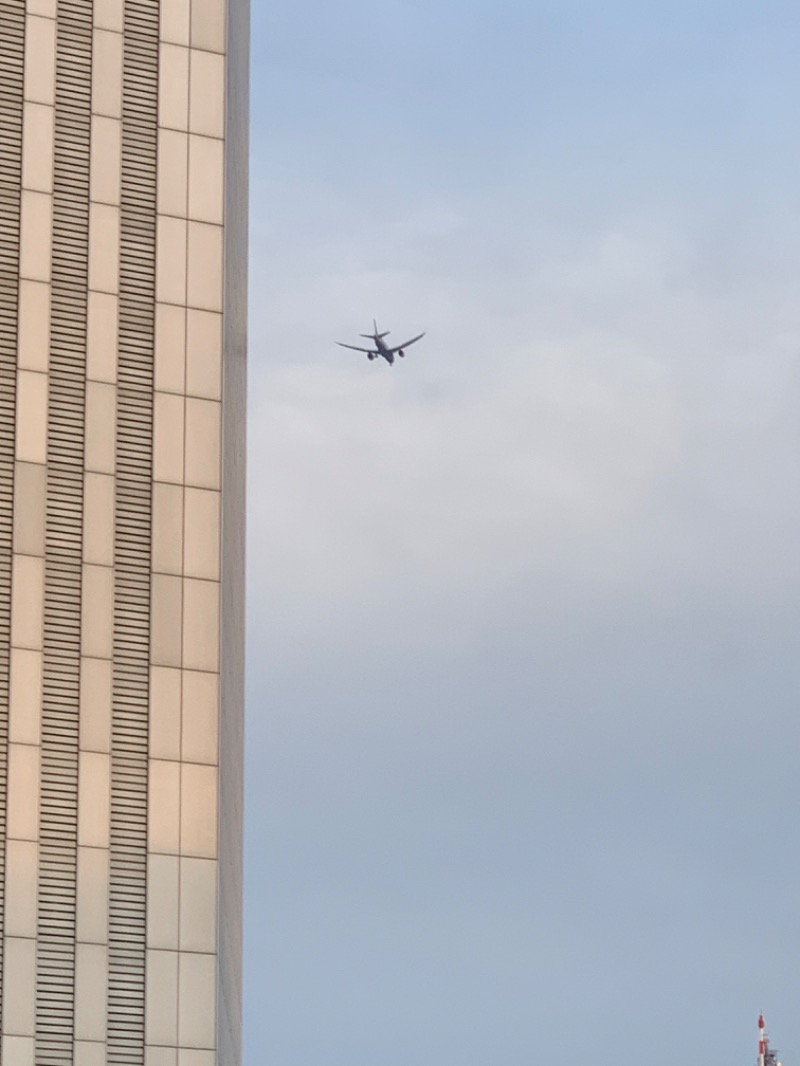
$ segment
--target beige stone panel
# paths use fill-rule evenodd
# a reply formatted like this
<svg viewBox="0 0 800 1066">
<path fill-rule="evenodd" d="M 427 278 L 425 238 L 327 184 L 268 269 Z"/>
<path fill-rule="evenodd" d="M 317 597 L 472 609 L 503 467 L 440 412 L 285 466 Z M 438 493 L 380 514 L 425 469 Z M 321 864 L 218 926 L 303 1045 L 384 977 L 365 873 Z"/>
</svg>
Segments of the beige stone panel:
<svg viewBox="0 0 800 1066">
<path fill-rule="evenodd" d="M 189 48 L 164 43 L 160 49 L 159 108 L 159 126 L 186 131 L 188 127 L 189 115 Z"/>
<path fill-rule="evenodd" d="M 158 198 L 158 213 L 180 217 L 187 217 L 188 155 L 188 133 L 162 127 L 159 131 Z"/>
<path fill-rule="evenodd" d="M 74 1059 L 73 1066 L 107 1066 L 106 1051 L 106 1045 L 105 1040 L 102 1042 L 76 1041 L 74 1045 Z"/>
<path fill-rule="evenodd" d="M 183 561 L 184 491 L 181 485 L 155 481 L 153 485 L 152 565 L 154 572 L 177 574 L 182 572 Z"/>
<path fill-rule="evenodd" d="M 16 456 L 19 461 L 35 464 L 44 464 L 47 459 L 47 420 L 48 398 L 48 375 L 31 371 L 19 370 L 17 377 L 16 445 Z"/>
<path fill-rule="evenodd" d="M 175 1045 L 177 1041 L 178 955 L 174 951 L 147 950 L 146 982 L 145 1029 L 147 1044 Z"/>
<path fill-rule="evenodd" d="M 225 0 L 192 0 L 191 43 L 193 48 L 222 53 L 225 51 L 225 23 L 226 5 Z"/>
<path fill-rule="evenodd" d="M 89 658 L 110 659 L 113 653 L 114 579 L 112 568 L 84 564 L 83 569 L 82 608 L 81 623 L 81 654 Z"/>
<path fill-rule="evenodd" d="M 38 823 L 40 780 L 40 751 L 38 747 L 23 745 L 9 744 L 8 767 L 7 836 L 12 839 L 38 841 Z"/>
<path fill-rule="evenodd" d="M 213 138 L 191 135 L 189 139 L 189 183 L 188 214 L 191 219 L 219 225 L 223 224 L 223 185 L 224 181 L 223 140 Z"/>
<path fill-rule="evenodd" d="M 12 648 L 10 658 L 9 729 L 9 737 L 12 743 L 35 745 L 40 744 L 43 676 L 43 657 L 41 652 L 18 648 Z"/>
<path fill-rule="evenodd" d="M 116 423 L 116 388 L 111 384 L 89 381 L 86 386 L 85 443 L 84 457 L 86 470 L 110 475 L 115 473 Z"/>
<path fill-rule="evenodd" d="M 87 379 L 113 384 L 117 379 L 118 315 L 118 298 L 115 294 L 96 292 L 88 292 L 87 353 Z"/>
<path fill-rule="evenodd" d="M 148 858 L 147 887 L 147 943 L 150 948 L 165 950 L 177 950 L 179 943 L 179 857 L 171 855 L 151 854 Z"/>
<path fill-rule="evenodd" d="M 27 102 L 24 106 L 22 173 L 22 188 L 48 193 L 53 192 L 54 133 L 54 108 L 49 105 Z"/>
<path fill-rule="evenodd" d="M 145 1048 L 145 1066 L 177 1066 L 177 1047 L 164 1047 L 147 1045 Z"/>
<path fill-rule="evenodd" d="M 52 224 L 52 197 L 47 194 L 23 189 L 21 197 L 20 262 L 20 276 L 25 279 L 49 283 L 51 276 Z"/>
<path fill-rule="evenodd" d="M 157 304 L 156 310 L 155 361 L 155 386 L 157 390 L 184 394 L 185 388 L 186 310 L 184 306 L 171 304 Z"/>
<path fill-rule="evenodd" d="M 38 853 L 38 847 L 35 842 L 24 840 L 8 840 L 6 845 L 5 894 L 5 911 L 4 915 L 6 935 L 16 937 L 35 938 L 37 934 Z"/>
<path fill-rule="evenodd" d="M 93 19 L 95 27 L 119 33 L 123 33 L 124 25 L 124 0 L 94 0 L 93 11 Z"/>
<path fill-rule="evenodd" d="M 217 400 L 221 399 L 222 329 L 222 314 L 189 308 L 187 315 L 186 393 L 192 396 Z"/>
<path fill-rule="evenodd" d="M 120 224 L 120 208 L 106 204 L 92 203 L 90 207 L 89 242 L 89 288 L 94 291 L 117 294 L 119 290 Z"/>
<path fill-rule="evenodd" d="M 76 938 L 79 942 L 103 944 L 108 942 L 109 885 L 110 855 L 109 850 L 83 847 L 78 847 L 77 876 Z"/>
<path fill-rule="evenodd" d="M 181 670 L 172 668 L 156 666 L 151 668 L 149 730 L 150 754 L 153 758 L 179 761 L 181 757 Z"/>
<path fill-rule="evenodd" d="M 186 448 L 185 481 L 188 486 L 210 489 L 220 489 L 220 450 L 221 408 L 219 403 L 195 398 L 186 398 Z"/>
<path fill-rule="evenodd" d="M 4 1034 L 26 1036 L 35 1034 L 35 940 L 7 937 L 4 941 L 4 974 L 14 974 L 14 980 L 3 980 L 2 1014 Z"/>
<path fill-rule="evenodd" d="M 107 849 L 110 845 L 111 769 L 109 755 L 84 750 L 79 757 L 78 820 L 78 842 L 80 846 Z M 85 1039 L 94 1039 L 87 1035 Z"/>
<path fill-rule="evenodd" d="M 81 750 L 110 753 L 112 705 L 112 665 L 111 660 L 85 657 L 81 659 L 80 688 L 80 710 L 79 741 Z"/>
<path fill-rule="evenodd" d="M 15 647 L 42 650 L 44 601 L 44 559 L 35 557 L 15 554 L 13 561 L 12 574 L 12 605 L 11 644 Z"/>
<path fill-rule="evenodd" d="M 180 837 L 180 764 L 176 762 L 150 759 L 149 766 L 148 848 L 150 852 L 175 855 L 179 853 Z"/>
<path fill-rule="evenodd" d="M 119 205 L 121 193 L 121 154 L 122 126 L 120 120 L 95 114 L 92 119 L 90 177 L 90 196 L 92 200 L 112 205 Z"/>
<path fill-rule="evenodd" d="M 218 675 L 212 673 L 197 672 L 185 670 L 183 676 L 182 758 L 189 762 L 214 765 L 218 762 L 219 700 Z"/>
<path fill-rule="evenodd" d="M 220 495 L 217 491 L 192 488 L 186 488 L 185 493 L 184 570 L 186 576 L 217 581 L 219 576 Z"/>
<path fill-rule="evenodd" d="M 35 1066 L 35 1041 L 33 1037 L 7 1036 L 2 1037 L 0 1048 L 0 1061 L 6 1066 Z"/>
<path fill-rule="evenodd" d="M 154 665 L 180 668 L 182 660 L 182 583 L 180 578 L 171 575 L 153 574 L 151 585 L 151 660 Z"/>
<path fill-rule="evenodd" d="M 106 1024 L 108 973 L 108 957 L 107 948 L 103 945 L 79 942 L 76 946 L 75 969 L 75 1039 L 83 1041 L 104 1041 L 106 1036 Z"/>
<path fill-rule="evenodd" d="M 19 368 L 35 371 L 47 372 L 49 364 L 50 326 L 50 286 L 46 283 L 21 279 L 19 288 L 18 361 Z"/>
<path fill-rule="evenodd" d="M 155 481 L 181 484 L 184 479 L 184 418 L 185 402 L 183 396 L 173 394 L 156 392 L 154 402 L 153 476 Z"/>
<path fill-rule="evenodd" d="M 97 28 L 94 32 L 92 83 L 92 113 L 118 119 L 122 118 L 123 54 L 123 38 L 121 34 Z"/>
<path fill-rule="evenodd" d="M 190 0 L 161 0 L 160 9 L 161 22 L 160 27 L 160 36 L 162 41 L 181 45 L 188 46 L 190 38 Z"/>
<path fill-rule="evenodd" d="M 222 270 L 223 258 L 222 227 L 191 221 L 188 224 L 188 263 L 186 299 L 189 306 L 210 311 L 222 311 Z"/>
<path fill-rule="evenodd" d="M 180 859 L 180 951 L 211 953 L 216 952 L 217 906 L 217 862 L 213 860 L 189 858 Z"/>
<path fill-rule="evenodd" d="M 224 81 L 225 60 L 222 55 L 214 54 L 196 49 L 191 49 L 191 58 L 189 125 L 189 132 L 215 138 L 222 138 L 224 133 L 225 90 Z"/>
<path fill-rule="evenodd" d="M 115 494 L 115 479 L 111 475 L 88 472 L 85 476 L 84 499 L 84 525 L 83 552 L 84 562 L 106 566 L 112 566 L 114 562 Z"/>
<path fill-rule="evenodd" d="M 186 763 L 182 766 L 181 787 L 181 814 L 180 835 L 182 856 L 217 859 L 217 768 Z"/>
<path fill-rule="evenodd" d="M 56 25 L 52 19 L 29 15 L 26 20 L 24 83 L 24 100 L 53 106 L 55 102 L 55 69 Z"/>
<path fill-rule="evenodd" d="M 179 1042 L 181 1047 L 214 1049 L 215 1044 L 216 1008 L 216 978 L 215 957 L 211 955 L 195 954 L 181 952 L 180 958 L 179 1003 Z"/>
<path fill-rule="evenodd" d="M 186 300 L 187 256 L 187 222 L 182 219 L 162 215 L 158 217 L 157 230 L 156 297 L 160 302 L 184 305 Z"/>
<path fill-rule="evenodd" d="M 192 670 L 217 672 L 219 657 L 219 585 L 215 582 L 205 581 L 188 578 L 184 580 L 183 599 L 183 667 Z"/>
<path fill-rule="evenodd" d="M 216 1066 L 217 1060 L 215 1050 L 207 1050 L 183 1048 L 179 1050 L 178 1066 Z"/>
<path fill-rule="evenodd" d="M 45 510 L 46 488 L 46 467 L 42 464 L 37 463 L 17 462 L 15 468 L 13 525 L 13 548 L 15 552 L 33 555 L 44 555 L 45 547 Z"/>
<path fill-rule="evenodd" d="M 40 15 L 47 18 L 55 19 L 57 14 L 57 0 L 26 0 L 26 10 L 29 15 Z"/>
</svg>

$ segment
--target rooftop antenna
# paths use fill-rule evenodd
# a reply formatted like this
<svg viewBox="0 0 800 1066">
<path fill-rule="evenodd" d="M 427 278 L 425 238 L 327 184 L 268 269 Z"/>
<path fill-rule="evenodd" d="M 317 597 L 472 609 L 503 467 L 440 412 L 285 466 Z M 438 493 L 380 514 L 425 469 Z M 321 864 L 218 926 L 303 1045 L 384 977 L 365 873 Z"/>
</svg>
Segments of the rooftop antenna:
<svg viewBox="0 0 800 1066">
<path fill-rule="evenodd" d="M 758 1066 L 782 1066 L 778 1058 L 778 1054 L 776 1050 L 770 1048 L 769 1041 L 765 1028 L 763 1013 L 761 1013 L 758 1020 L 759 1036 L 759 1045 Z"/>
<path fill-rule="evenodd" d="M 758 1066 L 765 1066 L 766 1048 L 765 1026 L 763 1013 L 761 1013 L 758 1020 L 759 1036 L 759 1043 Z"/>
</svg>

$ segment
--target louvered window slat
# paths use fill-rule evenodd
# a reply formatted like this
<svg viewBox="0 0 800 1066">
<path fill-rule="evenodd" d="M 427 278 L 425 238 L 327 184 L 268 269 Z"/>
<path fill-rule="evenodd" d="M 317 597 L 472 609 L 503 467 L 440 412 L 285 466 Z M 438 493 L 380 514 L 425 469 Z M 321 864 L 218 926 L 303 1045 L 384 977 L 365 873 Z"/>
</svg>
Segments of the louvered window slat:
<svg viewBox="0 0 800 1066">
<path fill-rule="evenodd" d="M 151 515 L 153 414 L 158 66 L 158 8 L 145 0 L 127 0 L 125 18 L 117 415 L 114 663 L 112 729 L 111 864 L 109 935 L 108 1063 L 114 1066 L 140 1066 L 144 1040 L 146 939 L 148 718 L 149 696 Z"/>
<path fill-rule="evenodd" d="M 90 162 L 92 23 L 91 4 L 60 0 L 57 27 L 57 49 L 49 402 L 48 419 L 48 484 L 45 583 L 44 672 L 43 682 L 39 892 L 36 1011 L 36 1061 L 44 1066 L 67 1066 L 73 1059 L 75 947 L 75 904 L 77 885 L 77 810 L 82 587 L 80 564 L 83 538 L 83 425 L 85 405 L 86 294 L 88 275 L 88 195 Z"/>
<path fill-rule="evenodd" d="M 16 398 L 16 353 L 23 97 L 23 72 L 25 25 L 25 0 L 6 0 L 0 11 L 0 158 L 2 162 L 2 185 L 0 189 L 0 841 L 5 839 L 6 823 L 8 757 L 11 585 L 12 561 L 12 508 L 14 481 Z M 3 967 L 4 893 L 0 890 L 0 1006 L 3 1001 Z M 5 849 L 0 847 L 0 886 L 5 884 Z"/>
</svg>

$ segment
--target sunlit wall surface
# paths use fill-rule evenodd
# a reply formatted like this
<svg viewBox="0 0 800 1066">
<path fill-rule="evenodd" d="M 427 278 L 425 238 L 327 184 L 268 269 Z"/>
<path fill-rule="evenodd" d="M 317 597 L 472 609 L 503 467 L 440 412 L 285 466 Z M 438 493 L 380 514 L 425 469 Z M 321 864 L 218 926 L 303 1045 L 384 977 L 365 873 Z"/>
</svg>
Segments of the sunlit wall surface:
<svg viewBox="0 0 800 1066">
<path fill-rule="evenodd" d="M 2 1066 L 137 1064 L 149 1066 L 232 1066 L 240 1061 L 242 655 L 246 254 L 247 0 L 0 0 L 0 817 Z"/>
</svg>

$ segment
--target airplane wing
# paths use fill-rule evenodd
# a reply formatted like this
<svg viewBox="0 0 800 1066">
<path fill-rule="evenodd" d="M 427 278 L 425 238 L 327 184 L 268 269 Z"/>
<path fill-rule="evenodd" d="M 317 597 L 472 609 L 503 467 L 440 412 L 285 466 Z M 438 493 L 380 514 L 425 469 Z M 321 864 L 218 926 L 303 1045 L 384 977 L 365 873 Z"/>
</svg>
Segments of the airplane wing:
<svg viewBox="0 0 800 1066">
<path fill-rule="evenodd" d="M 338 346 L 361 352 L 364 352 L 369 354 L 373 353 L 376 349 L 369 349 L 351 345 L 340 342 L 336 342 Z"/>
<path fill-rule="evenodd" d="M 423 333 L 402 344 L 397 346 L 390 349 L 390 351 L 394 354 L 408 347 L 426 335 Z"/>
</svg>

